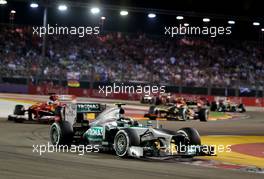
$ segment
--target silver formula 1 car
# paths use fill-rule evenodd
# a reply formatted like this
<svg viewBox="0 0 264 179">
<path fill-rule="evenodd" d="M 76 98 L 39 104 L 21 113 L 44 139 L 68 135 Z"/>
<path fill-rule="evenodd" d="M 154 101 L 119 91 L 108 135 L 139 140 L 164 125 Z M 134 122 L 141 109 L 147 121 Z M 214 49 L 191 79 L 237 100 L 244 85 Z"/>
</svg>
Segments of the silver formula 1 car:
<svg viewBox="0 0 264 179">
<path fill-rule="evenodd" d="M 75 104 L 68 104 L 63 108 L 61 108 L 61 115 L 57 116 L 57 120 L 51 125 L 50 132 L 50 140 L 53 145 L 68 145 L 76 142 L 89 145 L 98 145 L 101 151 L 109 150 L 114 152 L 117 156 L 122 157 L 128 156 L 141 158 L 139 157 L 190 157 L 208 155 L 212 155 L 214 152 L 214 148 L 210 146 L 202 145 L 199 134 L 196 129 L 190 128 L 183 128 L 176 131 L 173 131 L 161 128 L 156 128 L 150 125 L 144 126 L 133 119 L 125 116 L 125 112 L 122 106 L 124 104 L 119 104 L 115 107 L 100 108 L 101 104 L 82 103 L 82 104 L 77 103 Z M 95 120 L 89 123 L 86 119 L 86 116 L 90 116 L 95 113 L 97 113 Z M 105 109 L 102 111 L 99 109 Z"/>
</svg>

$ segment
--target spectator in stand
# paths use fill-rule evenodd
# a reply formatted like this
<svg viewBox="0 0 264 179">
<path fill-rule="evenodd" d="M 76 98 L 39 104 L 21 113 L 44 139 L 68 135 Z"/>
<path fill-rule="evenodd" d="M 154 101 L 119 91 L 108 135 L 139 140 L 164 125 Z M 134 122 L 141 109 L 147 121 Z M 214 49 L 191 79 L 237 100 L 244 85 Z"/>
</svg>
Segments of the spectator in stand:
<svg viewBox="0 0 264 179">
<path fill-rule="evenodd" d="M 263 50 L 249 43 L 224 43 L 211 40 L 189 39 L 181 39 L 177 40 L 157 38 L 151 37 L 144 34 L 134 35 L 128 35 L 120 33 L 109 33 L 102 37 L 92 36 L 81 38 L 66 35 L 56 36 L 48 36 L 47 42 L 46 57 L 41 58 L 41 39 L 32 35 L 32 29 L 29 27 L 18 27 L 14 28 L 4 27 L 0 27 L 0 75 L 3 77 L 18 77 L 33 78 L 56 79 L 66 79 L 67 72 L 80 72 L 81 76 L 81 80 L 109 81 L 130 82 L 153 82 L 161 84 L 179 85 L 186 86 L 206 87 L 209 85 L 217 87 L 231 87 L 238 84 L 254 86 L 263 85 L 264 80 L 264 67 Z"/>
</svg>

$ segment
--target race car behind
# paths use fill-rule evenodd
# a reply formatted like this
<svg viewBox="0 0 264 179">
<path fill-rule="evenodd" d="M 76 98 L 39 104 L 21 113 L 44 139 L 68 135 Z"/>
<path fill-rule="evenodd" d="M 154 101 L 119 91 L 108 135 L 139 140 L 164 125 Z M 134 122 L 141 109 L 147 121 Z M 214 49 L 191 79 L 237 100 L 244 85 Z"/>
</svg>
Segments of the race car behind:
<svg viewBox="0 0 264 179">
<path fill-rule="evenodd" d="M 199 120 L 203 122 L 209 121 L 208 120 L 209 116 L 209 112 L 208 108 L 204 104 L 197 102 L 186 102 L 182 100 L 180 101 L 182 102 L 174 103 L 170 103 L 165 105 L 155 106 L 154 105 L 149 107 L 149 109 L 148 113 L 143 116 L 146 117 L 152 120 L 156 120 L 158 118 L 164 118 L 168 120 L 178 120 L 182 121 L 191 120 Z"/>
<path fill-rule="evenodd" d="M 217 101 L 219 102 L 213 101 L 212 101 L 210 109 L 212 110 L 210 111 L 225 112 L 237 112 L 242 113 L 246 112 L 246 109 L 244 104 L 242 103 L 237 103 L 231 102 L 228 100 L 224 101 L 222 100 Z"/>
<path fill-rule="evenodd" d="M 26 120 L 31 120 L 29 121 L 36 120 L 34 121 L 44 122 L 53 121 L 55 117 L 55 115 L 61 107 L 68 103 L 75 103 L 76 101 L 76 97 L 72 95 L 61 95 L 51 94 L 48 101 L 46 102 L 38 102 L 30 106 L 26 109 L 24 105 L 19 104 L 15 106 L 13 114 L 8 115 L 8 120 L 10 120 L 16 122 L 23 122 Z"/>
</svg>

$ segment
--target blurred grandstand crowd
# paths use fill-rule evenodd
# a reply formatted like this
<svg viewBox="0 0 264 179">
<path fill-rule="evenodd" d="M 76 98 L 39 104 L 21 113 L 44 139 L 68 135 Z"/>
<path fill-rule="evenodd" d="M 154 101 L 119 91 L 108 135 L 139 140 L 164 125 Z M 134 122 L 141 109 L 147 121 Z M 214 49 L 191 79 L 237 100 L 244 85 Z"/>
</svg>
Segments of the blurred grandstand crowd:
<svg viewBox="0 0 264 179">
<path fill-rule="evenodd" d="M 207 40 L 189 39 L 185 38 L 177 39 L 164 39 L 161 37 L 152 37 L 142 34 L 133 34 L 109 33 L 99 36 L 88 36 L 80 39 L 76 36 L 64 35 L 56 36 L 51 35 L 47 37 L 46 57 L 42 59 L 41 52 L 42 41 L 38 36 L 33 36 L 31 27 L 0 27 L 0 75 L 3 77 L 25 77 L 29 78 L 66 79 L 67 72 L 80 72 L 80 80 L 132 82 L 152 82 L 162 84 L 166 84 L 188 86 L 206 86 L 211 85 L 217 87 L 231 87 L 239 82 L 251 86 L 262 86 L 264 81 L 264 55 L 263 50 L 254 45 L 245 42 L 241 43 L 224 43 L 208 38 Z"/>
</svg>

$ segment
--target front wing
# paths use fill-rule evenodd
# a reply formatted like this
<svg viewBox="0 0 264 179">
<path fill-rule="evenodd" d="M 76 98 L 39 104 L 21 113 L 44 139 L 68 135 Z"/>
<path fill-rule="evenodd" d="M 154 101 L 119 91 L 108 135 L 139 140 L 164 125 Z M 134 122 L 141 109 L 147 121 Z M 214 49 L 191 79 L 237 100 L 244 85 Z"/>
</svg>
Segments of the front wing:
<svg viewBox="0 0 264 179">
<path fill-rule="evenodd" d="M 191 146 L 186 146 L 186 148 L 177 150 L 172 150 L 168 148 L 161 148 L 159 152 L 159 155 L 153 157 L 174 157 L 191 158 L 197 156 L 215 156 L 215 149 L 213 146 L 201 145 L 196 145 L 198 146 L 193 145 Z M 150 150 L 151 150 L 150 148 L 137 146 L 130 146 L 128 151 L 128 155 L 132 157 L 140 158 L 143 157 L 150 157 L 146 155 L 145 154 Z"/>
</svg>

